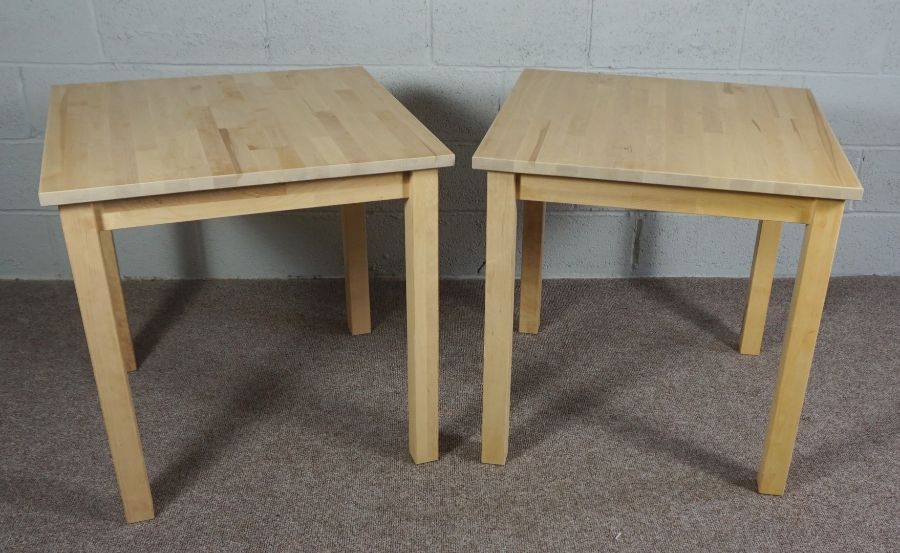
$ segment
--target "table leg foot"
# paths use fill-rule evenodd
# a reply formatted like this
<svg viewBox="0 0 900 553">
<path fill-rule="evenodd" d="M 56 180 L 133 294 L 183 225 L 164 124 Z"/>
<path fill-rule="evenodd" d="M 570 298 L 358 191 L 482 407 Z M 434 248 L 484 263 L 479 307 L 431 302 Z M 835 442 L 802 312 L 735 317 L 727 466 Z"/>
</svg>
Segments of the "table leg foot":
<svg viewBox="0 0 900 553">
<path fill-rule="evenodd" d="M 763 221 L 759 223 L 750 278 L 750 286 L 744 315 L 739 348 L 740 353 L 748 355 L 759 355 L 764 332 L 767 313 L 777 259 L 780 237 L 783 223 L 779 221 Z"/>
<path fill-rule="evenodd" d="M 345 280 L 345 289 L 347 309 L 348 327 L 352 335 L 366 334 L 371 332 L 371 326 L 367 248 L 366 219 L 366 203 L 343 205 L 341 211 Z"/>
<path fill-rule="evenodd" d="M 521 274 L 519 322 L 519 332 L 535 334 L 539 331 L 541 312 L 542 275 L 542 258 L 543 236 L 545 220 L 545 202 L 533 201 L 523 201 L 523 228 Z"/>
<path fill-rule="evenodd" d="M 153 504 L 126 369 L 130 350 L 123 349 L 122 330 L 124 307 L 114 256 L 111 238 L 106 231 L 100 231 L 96 209 L 92 204 L 76 204 L 60 208 L 60 214 L 104 421 L 126 521 L 135 522 L 154 518 Z"/>
<path fill-rule="evenodd" d="M 809 376 L 843 212 L 843 201 L 818 200 L 811 219 L 807 225 L 790 310 L 764 448 L 758 475 L 758 491 L 763 494 L 780 495 L 784 493 Z"/>
<path fill-rule="evenodd" d="M 414 463 L 430 462 L 438 459 L 439 409 L 438 397 L 439 375 L 439 344 L 438 323 L 439 312 L 438 289 L 439 270 L 438 245 L 438 178 L 436 169 L 411 172 L 409 187 L 409 196 L 406 202 L 405 216 L 406 283 L 408 354 L 408 398 L 409 450 Z"/>
<path fill-rule="evenodd" d="M 514 174 L 489 172 L 487 178 L 487 202 L 484 357 L 482 432 L 482 463 L 505 464 L 508 451 L 514 295 L 516 243 L 516 178 Z"/>
</svg>

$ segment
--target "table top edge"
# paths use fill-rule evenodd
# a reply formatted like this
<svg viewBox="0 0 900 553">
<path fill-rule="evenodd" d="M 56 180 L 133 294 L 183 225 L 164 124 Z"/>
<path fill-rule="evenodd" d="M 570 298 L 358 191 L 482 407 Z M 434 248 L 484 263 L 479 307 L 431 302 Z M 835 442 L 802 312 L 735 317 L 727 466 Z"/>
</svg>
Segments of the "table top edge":
<svg viewBox="0 0 900 553">
<path fill-rule="evenodd" d="M 41 180 L 38 189 L 39 204 L 43 207 L 59 207 L 67 205 L 192 192 L 200 192 L 294 182 L 304 182 L 426 170 L 455 166 L 455 154 L 447 148 L 445 152 L 432 157 L 421 157 L 402 160 L 403 168 L 393 167 L 398 160 L 387 160 L 337 166 L 333 165 L 297 169 L 295 175 L 289 170 L 236 174 L 132 183 L 54 191 L 45 191 Z M 197 181 L 213 182 L 213 186 L 196 189 L 191 189 L 191 184 Z"/>
<path fill-rule="evenodd" d="M 671 173 L 651 173 L 641 170 L 615 169 L 554 164 L 552 168 L 546 168 L 534 163 L 515 160 L 492 158 L 481 156 L 472 156 L 472 168 L 478 170 L 526 175 L 613 181 L 640 184 L 741 192 L 769 195 L 791 196 L 841 200 L 862 200 L 864 190 L 861 185 L 853 186 L 825 185 L 814 183 L 806 183 L 736 179 L 697 175 L 686 175 Z M 793 188 L 802 193 L 771 192 L 751 189 L 762 186 L 785 186 Z M 688 183 L 692 178 L 701 181 L 708 181 L 710 185 L 702 186 Z M 635 178 L 625 178 L 628 174 Z"/>
</svg>

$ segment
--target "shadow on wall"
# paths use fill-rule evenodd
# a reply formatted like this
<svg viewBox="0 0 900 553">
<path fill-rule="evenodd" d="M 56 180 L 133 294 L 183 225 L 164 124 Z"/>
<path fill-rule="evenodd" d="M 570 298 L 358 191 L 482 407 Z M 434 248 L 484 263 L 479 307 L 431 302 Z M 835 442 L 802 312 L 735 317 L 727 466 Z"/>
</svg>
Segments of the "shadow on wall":
<svg viewBox="0 0 900 553">
<path fill-rule="evenodd" d="M 624 212 L 611 210 L 589 211 L 574 208 L 570 205 L 546 204 L 543 265 L 545 278 L 611 278 L 629 274 L 631 270 L 636 229 L 635 216 Z"/>
<path fill-rule="evenodd" d="M 165 298 L 133 338 L 136 359 L 139 367 L 165 334 L 169 324 L 173 319 L 173 315 L 180 315 L 201 289 L 203 285 L 202 277 L 208 273 L 206 250 L 203 240 L 203 227 L 201 221 L 173 225 L 175 252 L 179 276 L 185 280 L 172 281 Z"/>
<path fill-rule="evenodd" d="M 440 254 L 442 275 L 463 276 L 482 276 L 484 263 L 485 193 L 485 172 L 472 170 L 471 157 L 475 145 L 483 138 L 488 126 L 481 122 L 485 115 L 463 100 L 465 95 L 447 95 L 415 83 L 392 87 L 392 92 L 405 107 L 453 150 L 456 155 L 455 167 L 440 170 L 441 203 Z M 370 252 L 387 252 L 376 241 L 382 239 L 374 231 L 369 238 Z M 385 257 L 380 261 L 385 266 L 375 265 L 376 273 L 386 273 L 388 268 L 399 264 Z M 392 234 L 389 244 L 396 244 L 397 234 Z M 392 232 L 402 234 L 402 216 L 400 227 Z M 491 114 L 491 120 L 499 110 L 499 104 Z M 402 250 L 399 266 L 402 274 Z"/>
<path fill-rule="evenodd" d="M 488 73 L 470 73 L 466 78 L 444 81 L 431 79 L 429 74 L 381 75 L 376 71 L 375 75 L 408 110 L 434 134 L 443 141 L 479 143 L 499 111 L 499 103 L 496 99 L 495 76 Z M 456 161 L 470 167 L 470 159 Z M 491 100 L 479 100 L 486 96 L 486 91 L 491 93 Z"/>
<path fill-rule="evenodd" d="M 666 252 L 678 247 L 687 254 L 681 261 L 684 265 L 675 268 L 675 272 L 691 272 L 690 264 L 696 265 L 696 271 L 701 271 L 703 267 L 702 257 L 720 255 L 716 250 L 714 237 L 705 233 L 693 232 L 693 227 L 680 228 L 679 221 L 683 221 L 690 225 L 715 220 L 709 217 L 667 218 L 655 213 L 640 212 L 636 230 L 635 248 L 632 276 L 663 276 L 674 261 L 658 252 Z M 733 314 L 723 315 L 693 303 L 687 290 L 683 290 L 679 285 L 661 278 L 629 280 L 634 288 L 647 297 L 659 303 L 681 319 L 714 336 L 723 344 L 737 350 L 740 330 L 732 328 L 727 321 L 735 318 Z M 746 251 L 752 256 L 754 238 L 745 239 L 742 225 L 738 236 L 732 237 L 727 241 L 739 259 Z M 746 274 L 749 275 L 749 256 L 745 262 L 742 258 L 734 262 L 736 266 L 747 264 Z M 681 234 L 689 235 L 686 240 L 679 239 Z M 721 224 L 722 219 L 718 219 L 712 224 Z M 656 274 L 660 267 L 663 274 Z M 742 247 L 742 242 L 747 243 L 746 247 Z"/>
</svg>

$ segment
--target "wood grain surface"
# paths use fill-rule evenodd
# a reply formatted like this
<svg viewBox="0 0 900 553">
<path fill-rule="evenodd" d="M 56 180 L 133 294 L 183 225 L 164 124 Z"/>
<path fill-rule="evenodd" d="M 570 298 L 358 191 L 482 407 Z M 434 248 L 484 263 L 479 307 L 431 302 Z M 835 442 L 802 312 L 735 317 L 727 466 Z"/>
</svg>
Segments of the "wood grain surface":
<svg viewBox="0 0 900 553">
<path fill-rule="evenodd" d="M 809 89 L 802 89 L 629 76 L 525 69 L 473 158 L 473 169 L 618 181 L 834 199 L 861 199 L 862 187 Z"/>
<path fill-rule="evenodd" d="M 407 109 L 361 67 L 337 68 L 53 86 L 51 93 L 39 193 L 41 205 L 53 205 L 286 182 L 427 169 L 452 165 L 455 155 L 427 130 Z"/>
</svg>

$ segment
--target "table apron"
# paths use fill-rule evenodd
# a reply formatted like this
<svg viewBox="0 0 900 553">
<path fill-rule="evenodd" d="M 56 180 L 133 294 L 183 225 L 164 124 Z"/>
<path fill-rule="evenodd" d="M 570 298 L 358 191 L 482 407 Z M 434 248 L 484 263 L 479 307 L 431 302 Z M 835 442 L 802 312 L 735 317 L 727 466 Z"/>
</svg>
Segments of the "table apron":
<svg viewBox="0 0 900 553">
<path fill-rule="evenodd" d="M 710 189 L 688 188 L 663 185 L 520 174 L 517 198 L 524 200 L 655 211 L 659 211 L 798 223 L 810 223 L 816 202 L 828 201 L 843 202 L 842 200 L 834 200 Z"/>
<path fill-rule="evenodd" d="M 101 229 L 111 230 L 234 216 L 408 198 L 410 177 L 410 172 L 391 173 L 341 178 L 271 184 L 103 201 L 94 203 L 98 209 Z"/>
</svg>

